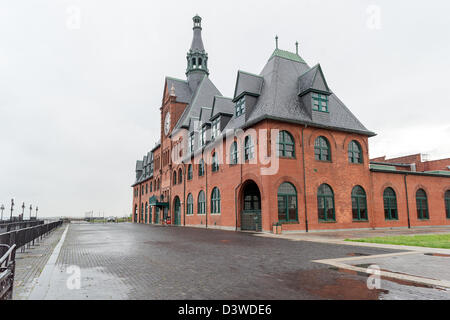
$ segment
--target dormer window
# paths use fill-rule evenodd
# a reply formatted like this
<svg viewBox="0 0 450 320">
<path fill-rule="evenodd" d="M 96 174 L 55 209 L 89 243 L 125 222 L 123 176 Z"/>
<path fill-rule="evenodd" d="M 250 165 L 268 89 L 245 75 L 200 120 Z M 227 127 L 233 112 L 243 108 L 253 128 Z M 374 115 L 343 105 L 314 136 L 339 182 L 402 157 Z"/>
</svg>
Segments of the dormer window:
<svg viewBox="0 0 450 320">
<path fill-rule="evenodd" d="M 207 138 L 206 140 L 206 129 L 207 129 L 205 125 L 203 128 L 202 126 L 201 139 L 201 145 L 204 146 L 205 146 Z"/>
<path fill-rule="evenodd" d="M 220 117 L 217 117 L 212 123 L 211 139 L 213 140 L 219 136 L 220 132 Z"/>
<path fill-rule="evenodd" d="M 191 134 L 189 138 L 189 153 L 192 153 L 194 150 L 194 134 Z"/>
<path fill-rule="evenodd" d="M 245 113 L 245 96 L 243 97 L 237 101 L 235 108 L 235 116 L 238 117 L 243 114 Z"/>
<path fill-rule="evenodd" d="M 321 94 L 317 93 L 313 93 L 312 96 L 313 107 L 311 108 L 315 111 L 324 112 L 328 112 L 328 96 Z"/>
</svg>

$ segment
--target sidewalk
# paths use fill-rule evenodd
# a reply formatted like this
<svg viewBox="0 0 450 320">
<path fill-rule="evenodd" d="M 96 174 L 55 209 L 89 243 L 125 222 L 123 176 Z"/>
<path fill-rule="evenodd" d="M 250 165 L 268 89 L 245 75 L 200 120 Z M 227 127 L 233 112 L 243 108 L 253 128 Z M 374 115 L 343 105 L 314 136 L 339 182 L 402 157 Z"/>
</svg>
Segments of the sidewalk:
<svg viewBox="0 0 450 320">
<path fill-rule="evenodd" d="M 450 249 L 445 249 L 369 243 L 344 241 L 347 239 L 354 239 L 389 236 L 435 234 L 450 234 L 450 227 L 429 227 L 425 228 L 383 230 L 365 230 L 299 233 L 289 233 L 280 235 L 268 234 L 254 234 L 257 236 L 270 237 L 295 241 L 303 241 L 362 247 L 370 247 L 401 250 L 397 253 L 373 256 L 359 255 L 334 259 L 317 260 L 313 262 L 329 265 L 341 271 L 351 271 L 370 275 L 374 274 L 374 270 L 368 267 L 373 266 L 379 269 L 379 275 L 384 279 L 412 286 L 421 286 L 425 288 L 437 288 L 441 290 L 444 296 L 450 300 Z"/>
<path fill-rule="evenodd" d="M 26 300 L 34 286 L 42 271 L 53 251 L 61 236 L 64 231 L 65 227 L 61 226 L 39 241 L 41 242 L 35 241 L 35 245 L 28 248 L 22 253 L 20 249 L 16 251 L 16 263 L 13 296 L 13 300 Z"/>
</svg>

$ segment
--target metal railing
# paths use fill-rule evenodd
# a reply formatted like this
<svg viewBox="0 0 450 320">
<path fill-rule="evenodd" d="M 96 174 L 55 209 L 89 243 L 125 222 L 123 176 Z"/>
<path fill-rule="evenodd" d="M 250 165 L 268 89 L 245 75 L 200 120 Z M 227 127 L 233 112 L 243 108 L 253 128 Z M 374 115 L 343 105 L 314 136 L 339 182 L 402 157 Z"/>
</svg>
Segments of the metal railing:
<svg viewBox="0 0 450 320">
<path fill-rule="evenodd" d="M 29 247 L 35 243 L 35 240 L 39 241 L 42 237 L 47 235 L 51 231 L 63 224 L 62 219 L 61 221 L 53 222 L 46 224 L 41 224 L 33 226 L 15 230 L 0 234 L 0 300 L 5 300 L 12 299 L 12 295 L 15 270 L 15 257 L 16 249 L 20 248 L 23 253 L 25 250 L 25 246 Z"/>
<path fill-rule="evenodd" d="M 10 222 L 6 222 L 0 223 L 0 234 L 14 230 L 32 227 L 44 224 L 44 220 L 24 220 L 26 221 Z"/>
<path fill-rule="evenodd" d="M 11 246 L 3 244 L 0 244 L 0 252 L 6 249 L 6 253 L 2 254 L 0 261 L 0 300 L 11 300 L 12 296 L 14 280 L 15 268 L 15 257 L 16 245 Z"/>
</svg>

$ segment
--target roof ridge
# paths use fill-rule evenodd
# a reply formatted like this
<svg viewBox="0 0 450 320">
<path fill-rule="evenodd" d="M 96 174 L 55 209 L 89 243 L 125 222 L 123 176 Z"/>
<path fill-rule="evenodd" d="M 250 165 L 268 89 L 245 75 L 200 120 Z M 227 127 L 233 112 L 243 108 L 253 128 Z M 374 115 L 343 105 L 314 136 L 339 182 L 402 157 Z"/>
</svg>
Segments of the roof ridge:
<svg viewBox="0 0 450 320">
<path fill-rule="evenodd" d="M 177 81 L 182 82 L 188 83 L 187 82 L 189 81 L 185 80 L 184 80 L 177 78 L 169 76 L 164 77 L 166 78 L 166 80 L 168 79 Z"/>
<path fill-rule="evenodd" d="M 240 70 L 238 70 L 238 73 L 242 73 L 252 76 L 258 77 L 263 79 L 263 76 L 252 73 L 246 71 Z"/>
</svg>

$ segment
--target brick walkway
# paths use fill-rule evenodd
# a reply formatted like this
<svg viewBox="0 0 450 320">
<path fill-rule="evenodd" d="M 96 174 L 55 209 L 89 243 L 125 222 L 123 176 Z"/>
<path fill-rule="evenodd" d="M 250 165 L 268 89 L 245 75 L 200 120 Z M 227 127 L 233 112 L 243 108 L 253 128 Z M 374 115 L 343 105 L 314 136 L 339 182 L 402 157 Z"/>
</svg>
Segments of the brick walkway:
<svg viewBox="0 0 450 320">
<path fill-rule="evenodd" d="M 22 253 L 20 248 L 16 254 L 16 270 L 13 295 L 13 300 L 23 300 L 27 298 L 37 279 L 40 275 L 52 252 L 61 237 L 65 227 L 59 227 L 59 228 L 50 233 L 48 236 L 39 241 L 35 241 L 35 245 L 28 248 Z"/>
<path fill-rule="evenodd" d="M 314 260 L 401 252 L 396 250 L 345 245 L 257 237 L 253 234 L 191 228 L 181 228 L 128 224 L 71 224 L 51 276 L 51 286 L 42 294 L 35 295 L 37 299 L 194 299 L 198 300 L 223 299 L 414 299 L 449 299 L 449 292 L 431 288 L 417 288 L 408 284 L 384 281 L 381 290 L 368 290 L 366 282 L 368 276 L 340 271 L 323 264 L 312 262 Z M 81 288 L 71 290 L 67 284 L 70 276 L 67 272 L 69 266 L 76 266 L 80 268 Z"/>
</svg>

